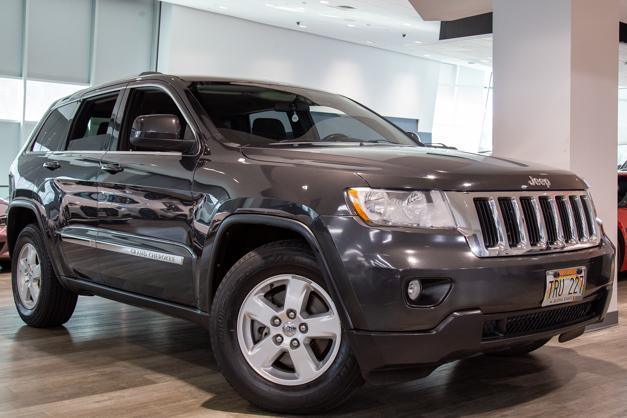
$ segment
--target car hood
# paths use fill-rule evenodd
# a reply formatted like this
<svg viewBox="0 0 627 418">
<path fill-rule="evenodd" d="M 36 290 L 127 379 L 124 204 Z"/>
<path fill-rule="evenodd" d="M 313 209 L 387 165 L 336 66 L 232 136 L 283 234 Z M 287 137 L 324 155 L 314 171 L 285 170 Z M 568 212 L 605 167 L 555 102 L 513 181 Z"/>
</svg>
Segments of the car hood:
<svg viewBox="0 0 627 418">
<path fill-rule="evenodd" d="M 532 190 L 580 190 L 586 188 L 585 182 L 571 172 L 553 169 L 535 164 L 451 150 L 424 147 L 384 146 L 377 145 L 355 146 L 323 145 L 325 146 L 305 146 L 266 148 L 243 148 L 242 152 L 249 159 L 280 164 L 313 166 L 321 169 L 350 170 L 363 178 L 373 188 L 397 188 L 455 190 L 466 191 L 489 191 L 494 190 L 509 191 Z"/>
</svg>

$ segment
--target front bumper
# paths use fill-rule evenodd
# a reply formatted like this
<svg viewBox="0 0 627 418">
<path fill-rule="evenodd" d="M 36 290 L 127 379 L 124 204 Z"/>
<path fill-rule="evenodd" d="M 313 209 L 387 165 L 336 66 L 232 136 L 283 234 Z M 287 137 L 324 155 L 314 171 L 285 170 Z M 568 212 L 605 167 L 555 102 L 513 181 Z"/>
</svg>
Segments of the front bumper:
<svg viewBox="0 0 627 418">
<path fill-rule="evenodd" d="M 608 290 L 604 289 L 598 293 L 576 303 L 556 306 L 540 309 L 497 314 L 483 314 L 480 309 L 453 313 L 434 329 L 426 332 L 408 333 L 349 331 L 349 336 L 352 348 L 360 365 L 364 378 L 372 383 L 389 383 L 414 379 L 426 376 L 443 363 L 469 357 L 479 353 L 503 350 L 521 343 L 530 342 L 560 335 L 566 340 L 579 336 L 585 326 L 601 321 L 604 316 L 610 299 Z M 525 318 L 528 328 L 508 336 L 495 335 L 490 329 L 492 323 L 506 323 L 513 318 Z M 543 327 L 533 328 L 543 322 L 539 317 L 552 318 L 556 321 Z M 561 317 L 567 317 L 563 322 L 557 322 Z M 570 319 L 566 312 L 570 311 Z"/>
<path fill-rule="evenodd" d="M 340 281 L 341 296 L 352 325 L 348 334 L 363 374 L 370 381 L 425 375 L 442 363 L 486 351 L 502 349 L 521 342 L 542 339 L 580 329 L 589 324 L 604 320 L 611 294 L 614 248 L 606 237 L 598 247 L 574 251 L 537 255 L 479 258 L 472 254 L 464 238 L 457 232 L 422 233 L 408 229 L 374 229 L 351 217 L 328 217 L 323 219 L 341 261 L 332 272 L 335 281 Z M 585 266 L 587 270 L 587 283 L 583 301 L 541 308 L 546 282 L 546 270 Z M 569 321 L 558 321 L 543 327 L 531 327 L 524 332 L 495 338 L 495 332 L 510 318 L 534 314 L 547 315 L 556 310 L 572 307 L 581 303 L 590 303 L 590 310 Z M 445 299 L 435 306 L 417 307 L 410 305 L 405 295 L 405 286 L 411 279 L 447 279 L 453 284 Z"/>
</svg>

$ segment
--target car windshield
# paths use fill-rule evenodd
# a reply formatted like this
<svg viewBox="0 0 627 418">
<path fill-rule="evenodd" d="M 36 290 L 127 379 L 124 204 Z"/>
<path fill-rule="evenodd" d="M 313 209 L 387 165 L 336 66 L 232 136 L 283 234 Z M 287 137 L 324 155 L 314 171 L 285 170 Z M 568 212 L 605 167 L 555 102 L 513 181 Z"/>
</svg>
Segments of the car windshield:
<svg viewBox="0 0 627 418">
<path fill-rule="evenodd" d="M 215 82 L 195 82 L 190 84 L 190 90 L 227 142 L 245 146 L 317 145 L 346 143 L 363 145 L 390 144 L 413 146 L 419 145 L 393 124 L 346 97 L 323 92 L 291 87 L 269 87 L 253 83 Z"/>
</svg>

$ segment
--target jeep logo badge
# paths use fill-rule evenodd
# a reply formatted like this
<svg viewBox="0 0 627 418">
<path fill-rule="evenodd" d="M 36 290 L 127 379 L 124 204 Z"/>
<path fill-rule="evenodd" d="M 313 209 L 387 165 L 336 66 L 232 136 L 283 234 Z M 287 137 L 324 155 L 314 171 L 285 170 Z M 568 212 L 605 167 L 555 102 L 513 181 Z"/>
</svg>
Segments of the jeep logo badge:
<svg viewBox="0 0 627 418">
<path fill-rule="evenodd" d="M 549 188 L 551 187 L 551 183 L 549 179 L 547 178 L 541 178 L 529 176 L 529 179 L 528 184 L 532 186 L 546 186 L 544 187 Z"/>
</svg>

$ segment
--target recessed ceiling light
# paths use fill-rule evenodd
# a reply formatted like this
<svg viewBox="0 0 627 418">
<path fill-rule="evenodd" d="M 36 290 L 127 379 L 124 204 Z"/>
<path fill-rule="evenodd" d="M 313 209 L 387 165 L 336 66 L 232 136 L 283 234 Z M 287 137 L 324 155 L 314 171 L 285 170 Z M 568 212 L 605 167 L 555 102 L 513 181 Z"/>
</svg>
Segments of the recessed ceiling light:
<svg viewBox="0 0 627 418">
<path fill-rule="evenodd" d="M 424 42 L 417 40 L 413 42 L 416 44 L 421 44 Z"/>
<path fill-rule="evenodd" d="M 228 10 L 228 7 L 223 5 L 222 5 L 218 7 L 220 8 L 218 9 L 227 10 Z"/>
<path fill-rule="evenodd" d="M 366 41 L 365 42 L 365 43 L 371 45 L 376 43 L 373 41 L 368 40 Z"/>
<path fill-rule="evenodd" d="M 329 1 L 325 0 L 320 0 L 320 3 L 323 4 L 328 5 L 329 3 Z"/>
<path fill-rule="evenodd" d="M 428 58 L 432 55 L 429 54 L 425 54 L 422 56 Z"/>
<path fill-rule="evenodd" d="M 410 27 L 413 26 L 409 23 L 403 23 L 404 26 Z"/>
<path fill-rule="evenodd" d="M 355 26 L 354 24 L 348 24 L 345 26 L 352 28 L 356 27 Z"/>
</svg>

